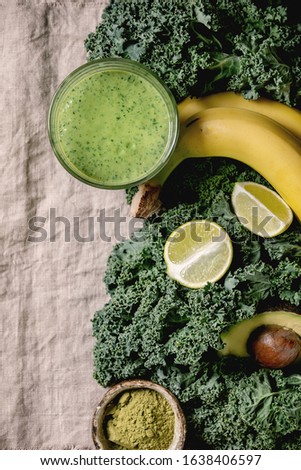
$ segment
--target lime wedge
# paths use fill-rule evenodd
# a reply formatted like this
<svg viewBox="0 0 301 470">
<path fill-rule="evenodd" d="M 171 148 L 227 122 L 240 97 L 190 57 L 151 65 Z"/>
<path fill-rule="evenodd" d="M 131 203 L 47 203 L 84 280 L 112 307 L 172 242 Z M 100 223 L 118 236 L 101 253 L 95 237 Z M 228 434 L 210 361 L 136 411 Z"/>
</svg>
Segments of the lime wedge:
<svg viewBox="0 0 301 470">
<path fill-rule="evenodd" d="M 186 287 L 193 288 L 202 288 L 208 283 L 213 283 L 221 278 L 229 268 L 233 257 L 233 252 L 232 243 L 226 231 L 217 224 L 213 222 L 205 220 L 194 220 L 184 224 L 171 233 L 165 244 L 164 251 L 164 257 L 167 267 L 167 273 L 170 277 Z"/>
<path fill-rule="evenodd" d="M 262 237 L 269 238 L 276 236 L 284 232 L 290 225 L 293 219 L 293 212 L 281 197 L 274 191 L 260 184 L 252 182 L 237 182 L 234 186 L 232 194 L 232 204 L 236 215 L 241 223 L 252 232 Z"/>
</svg>

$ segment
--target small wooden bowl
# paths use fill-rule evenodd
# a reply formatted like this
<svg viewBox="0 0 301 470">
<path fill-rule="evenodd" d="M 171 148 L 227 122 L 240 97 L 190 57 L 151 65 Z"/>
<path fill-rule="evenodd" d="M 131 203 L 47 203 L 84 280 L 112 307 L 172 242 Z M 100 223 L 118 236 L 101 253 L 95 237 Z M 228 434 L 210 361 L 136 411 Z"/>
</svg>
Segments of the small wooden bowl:
<svg viewBox="0 0 301 470">
<path fill-rule="evenodd" d="M 173 439 L 168 450 L 183 449 L 185 443 L 186 431 L 186 422 L 185 417 L 178 400 L 171 392 L 164 387 L 147 380 L 125 380 L 107 389 L 104 395 L 98 404 L 95 410 L 92 421 L 92 437 L 96 449 L 111 450 L 110 444 L 105 435 L 103 425 L 106 413 L 106 408 L 113 399 L 125 391 L 136 389 L 151 389 L 161 394 L 170 404 L 174 412 L 175 419 Z"/>
</svg>

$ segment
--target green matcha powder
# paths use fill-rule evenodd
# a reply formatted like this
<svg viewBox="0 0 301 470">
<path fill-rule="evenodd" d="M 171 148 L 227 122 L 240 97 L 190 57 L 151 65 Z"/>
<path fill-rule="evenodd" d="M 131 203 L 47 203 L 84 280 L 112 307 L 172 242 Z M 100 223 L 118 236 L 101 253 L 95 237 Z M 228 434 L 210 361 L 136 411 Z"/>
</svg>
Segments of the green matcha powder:
<svg viewBox="0 0 301 470">
<path fill-rule="evenodd" d="M 114 401 L 109 405 L 106 412 L 105 431 L 107 438 L 110 442 L 112 449 L 129 450 L 161 450 L 168 449 L 172 441 L 174 432 L 174 413 L 168 401 L 160 394 L 154 390 L 144 389 L 135 389 L 135 390 L 123 393 Z"/>
</svg>

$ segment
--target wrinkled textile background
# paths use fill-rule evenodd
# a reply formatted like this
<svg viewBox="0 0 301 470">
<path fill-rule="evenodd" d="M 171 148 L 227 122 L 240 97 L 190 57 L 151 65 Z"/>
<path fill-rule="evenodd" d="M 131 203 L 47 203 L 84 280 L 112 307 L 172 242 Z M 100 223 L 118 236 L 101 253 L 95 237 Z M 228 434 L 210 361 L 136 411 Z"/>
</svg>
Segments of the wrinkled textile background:
<svg viewBox="0 0 301 470">
<path fill-rule="evenodd" d="M 107 299 L 102 279 L 105 271 L 107 259 L 119 234 L 113 223 L 107 222 L 104 235 L 111 241 L 100 240 L 100 228 L 95 219 L 103 208 L 110 217 L 120 207 L 122 216 L 128 214 L 124 191 L 105 191 L 90 187 L 72 178 L 59 164 L 53 154 L 48 141 L 46 119 L 51 98 L 56 88 L 67 74 L 87 60 L 83 43 L 88 33 L 96 28 L 106 1 L 76 1 L 11 0 L 0 3 L 1 51 L 1 126 L 0 137 L 1 159 L 1 224 L 0 228 L 1 272 L 0 290 L 1 308 L 1 339 L 0 344 L 1 374 L 0 397 L 1 406 L 0 449 L 35 449 L 94 448 L 91 436 L 91 420 L 94 409 L 103 391 L 93 378 L 93 343 L 91 320 L 94 313 Z M 35 216 L 41 219 L 47 238 L 41 242 L 42 232 L 31 232 L 28 222 Z M 81 237 L 94 237 L 94 241 L 79 242 L 74 235 L 77 221 Z M 66 231 L 67 222 L 53 217 L 68 217 L 71 232 Z M 88 221 L 95 221 L 94 234 L 88 230 Z M 52 213 L 52 234 L 50 234 L 50 208 Z M 121 228 L 127 233 L 125 222 Z"/>
</svg>

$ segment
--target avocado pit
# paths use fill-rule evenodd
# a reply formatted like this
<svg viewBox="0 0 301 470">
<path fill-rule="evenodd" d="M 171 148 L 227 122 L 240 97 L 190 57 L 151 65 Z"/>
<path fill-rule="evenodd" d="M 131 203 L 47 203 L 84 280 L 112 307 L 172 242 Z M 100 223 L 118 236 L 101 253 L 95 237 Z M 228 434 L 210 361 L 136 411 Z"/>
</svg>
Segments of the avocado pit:
<svg viewBox="0 0 301 470">
<path fill-rule="evenodd" d="M 277 369 L 286 367 L 294 363 L 300 354 L 301 350 L 301 341 L 300 336 L 295 333 L 292 329 L 283 327 L 278 325 L 262 325 L 254 330 L 249 337 L 247 347 L 249 353 L 260 365 L 264 367 Z"/>
<path fill-rule="evenodd" d="M 301 361 L 301 315 L 292 311 L 276 310 L 259 313 L 250 318 L 237 323 L 227 330 L 223 331 L 221 335 L 223 346 L 219 353 L 222 356 L 233 355 L 239 357 L 253 357 L 262 367 L 273 368 L 277 369 L 286 367 Z"/>
</svg>

